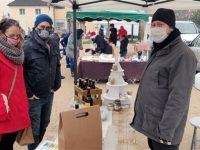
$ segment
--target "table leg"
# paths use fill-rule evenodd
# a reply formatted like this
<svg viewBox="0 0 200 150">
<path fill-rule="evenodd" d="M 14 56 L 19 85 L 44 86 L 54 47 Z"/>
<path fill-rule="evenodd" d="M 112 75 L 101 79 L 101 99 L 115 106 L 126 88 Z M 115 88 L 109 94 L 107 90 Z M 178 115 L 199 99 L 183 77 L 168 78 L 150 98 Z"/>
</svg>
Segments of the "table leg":
<svg viewBox="0 0 200 150">
<path fill-rule="evenodd" d="M 193 150 L 194 147 L 194 150 L 196 150 L 196 129 L 198 128 L 194 127 L 194 129 L 192 141 L 191 146 L 191 150 Z"/>
</svg>

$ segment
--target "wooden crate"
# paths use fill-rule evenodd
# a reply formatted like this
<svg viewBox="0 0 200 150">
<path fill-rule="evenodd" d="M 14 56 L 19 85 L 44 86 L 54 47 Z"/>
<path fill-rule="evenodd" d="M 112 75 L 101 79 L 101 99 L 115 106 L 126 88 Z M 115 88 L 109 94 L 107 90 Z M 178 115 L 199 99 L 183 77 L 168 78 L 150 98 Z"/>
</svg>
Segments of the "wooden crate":
<svg viewBox="0 0 200 150">
<path fill-rule="evenodd" d="M 84 90 L 80 89 L 76 84 L 74 87 L 74 100 L 81 104 L 84 104 L 83 97 L 85 98 L 87 95 L 87 90 Z M 102 103 L 101 97 L 102 91 L 102 89 L 100 89 L 97 87 L 94 88 L 96 89 L 92 89 L 90 90 L 91 92 L 92 99 L 96 94 L 97 98 L 98 99 L 93 99 L 93 105 L 100 105 L 101 107 Z"/>
</svg>

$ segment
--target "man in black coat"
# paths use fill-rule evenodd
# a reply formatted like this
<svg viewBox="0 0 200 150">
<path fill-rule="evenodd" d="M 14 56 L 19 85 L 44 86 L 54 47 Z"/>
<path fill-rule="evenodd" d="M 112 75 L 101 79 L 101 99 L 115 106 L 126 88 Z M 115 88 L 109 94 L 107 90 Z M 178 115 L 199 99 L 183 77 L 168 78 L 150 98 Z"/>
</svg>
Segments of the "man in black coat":
<svg viewBox="0 0 200 150">
<path fill-rule="evenodd" d="M 97 36 L 95 32 L 93 32 L 89 35 L 92 35 L 90 37 L 94 43 L 96 43 L 97 46 L 94 51 L 98 53 L 111 54 L 112 54 L 112 47 L 108 44 L 106 40 L 104 40 L 104 38 L 98 35 Z"/>
<path fill-rule="evenodd" d="M 111 30 L 109 41 L 112 42 L 116 47 L 117 39 L 117 30 L 118 29 L 114 28 L 114 24 L 112 22 L 110 25 L 110 32 Z"/>
<path fill-rule="evenodd" d="M 45 14 L 41 14 L 36 17 L 34 25 L 33 32 L 30 39 L 25 43 L 23 47 L 24 53 L 24 74 L 26 89 L 27 96 L 29 104 L 29 113 L 31 121 L 31 125 L 33 133 L 34 140 L 33 144 L 28 145 L 28 150 L 35 150 L 39 144 L 43 139 L 45 133 L 49 123 L 50 123 L 50 119 L 53 102 L 54 92 L 56 92 L 61 86 L 60 60 L 59 57 L 60 54 L 51 39 L 49 38 L 52 31 L 52 27 L 53 21 L 49 16 Z"/>
</svg>

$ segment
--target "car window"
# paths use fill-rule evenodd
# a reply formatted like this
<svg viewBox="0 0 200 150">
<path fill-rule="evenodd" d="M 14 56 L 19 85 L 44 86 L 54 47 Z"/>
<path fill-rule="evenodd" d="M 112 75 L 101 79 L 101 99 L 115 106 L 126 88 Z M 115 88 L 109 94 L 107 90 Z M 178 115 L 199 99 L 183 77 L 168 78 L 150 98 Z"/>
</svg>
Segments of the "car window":
<svg viewBox="0 0 200 150">
<path fill-rule="evenodd" d="M 199 41 L 200 37 L 200 35 L 198 36 L 192 41 L 190 45 L 192 46 L 196 46 L 197 45 L 197 41 Z"/>
<path fill-rule="evenodd" d="M 183 34 L 197 34 L 197 31 L 195 27 L 194 23 L 176 23 L 176 28 L 178 28 L 182 35 Z"/>
<path fill-rule="evenodd" d="M 197 41 L 195 46 L 198 47 L 200 47 L 200 36 Z"/>
</svg>

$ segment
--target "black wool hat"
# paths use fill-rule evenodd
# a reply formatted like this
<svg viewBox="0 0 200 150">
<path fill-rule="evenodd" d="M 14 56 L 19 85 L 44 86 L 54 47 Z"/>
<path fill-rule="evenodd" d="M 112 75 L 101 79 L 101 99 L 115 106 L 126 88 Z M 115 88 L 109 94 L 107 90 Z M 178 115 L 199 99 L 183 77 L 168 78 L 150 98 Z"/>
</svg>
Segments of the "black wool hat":
<svg viewBox="0 0 200 150">
<path fill-rule="evenodd" d="M 175 14 L 173 10 L 171 9 L 169 9 L 161 8 L 157 10 L 154 14 L 152 18 L 152 22 L 157 21 L 161 21 L 165 23 L 169 26 L 173 28 L 175 28 Z"/>
</svg>

